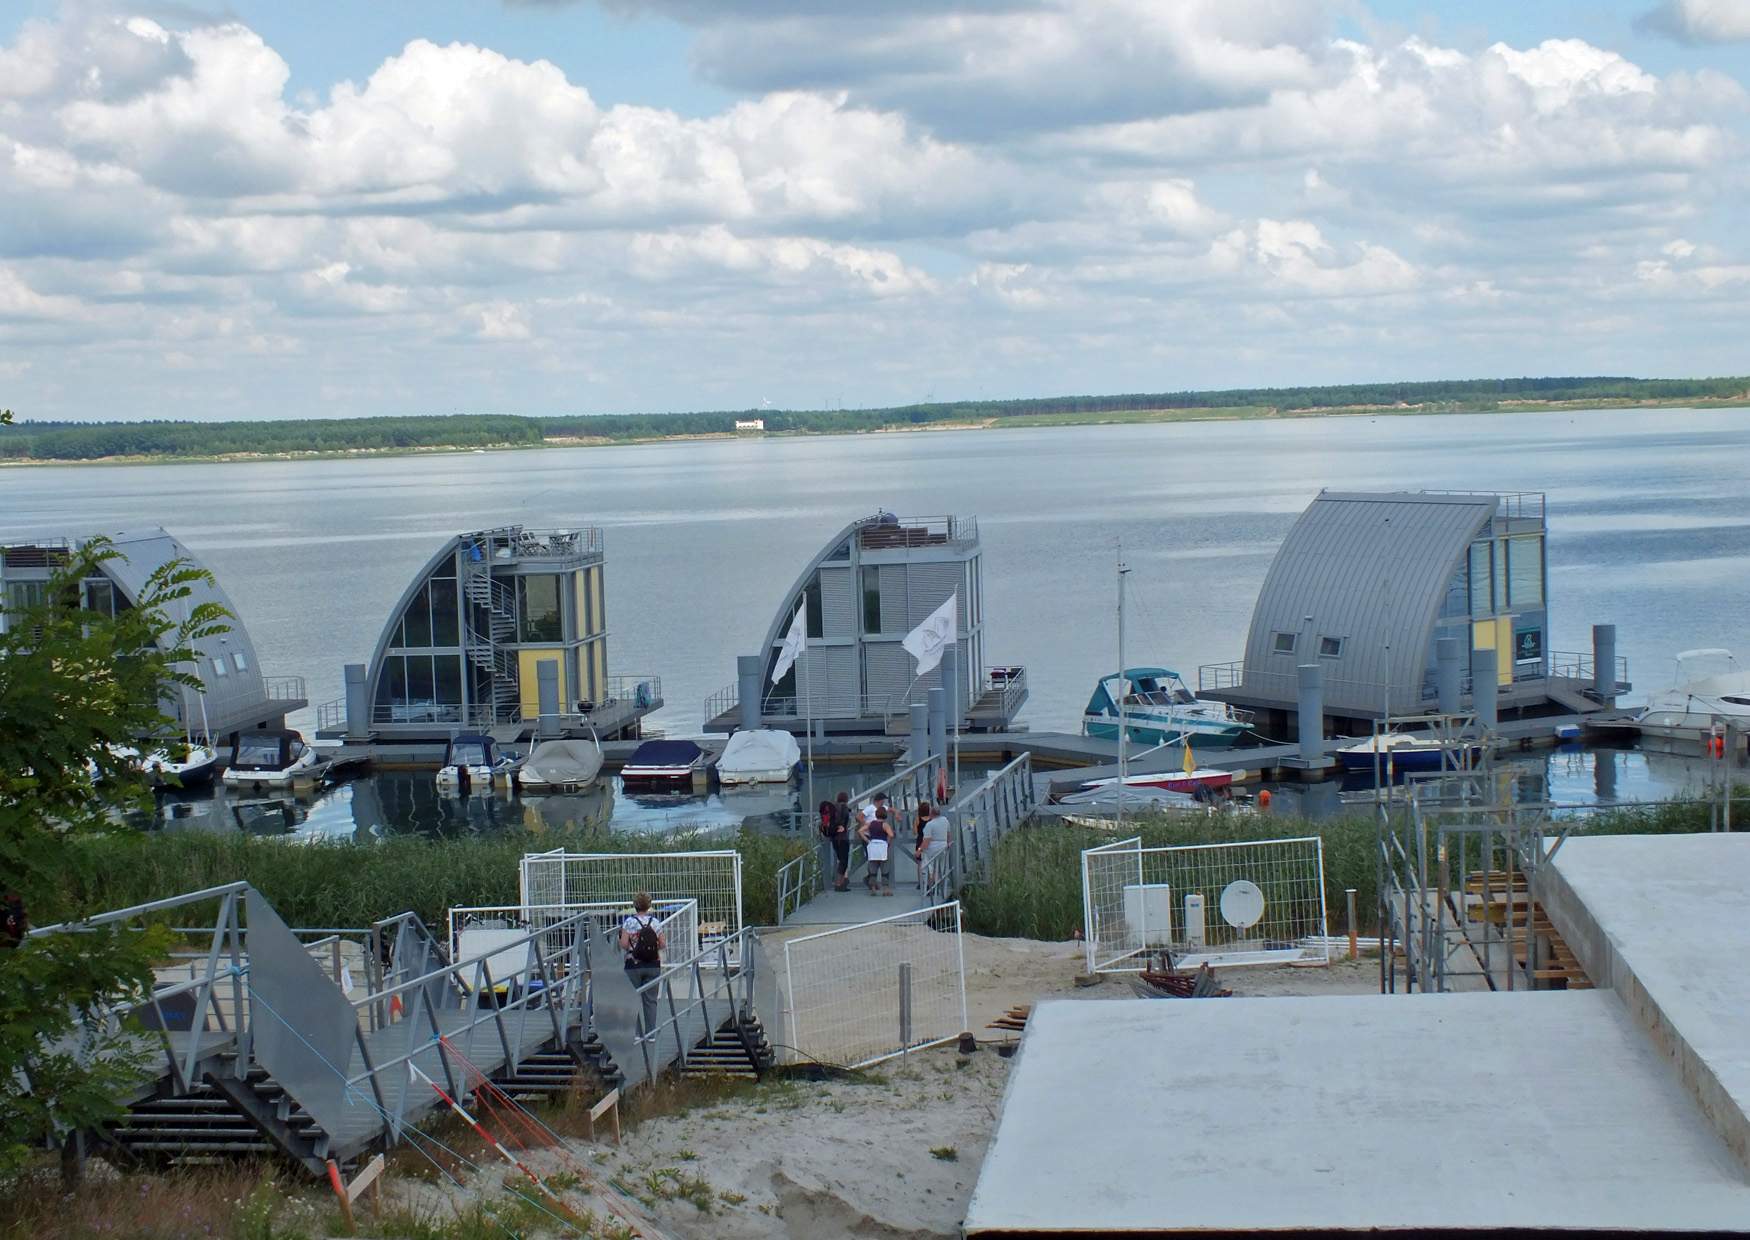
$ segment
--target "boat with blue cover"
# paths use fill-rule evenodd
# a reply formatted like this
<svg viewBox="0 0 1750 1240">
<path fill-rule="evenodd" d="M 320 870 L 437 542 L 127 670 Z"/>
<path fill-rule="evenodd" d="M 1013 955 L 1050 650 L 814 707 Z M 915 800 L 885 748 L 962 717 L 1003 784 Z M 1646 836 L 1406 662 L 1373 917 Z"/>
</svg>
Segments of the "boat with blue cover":
<svg viewBox="0 0 1750 1240">
<path fill-rule="evenodd" d="M 1118 740 L 1122 697 L 1124 725 L 1130 742 L 1153 745 L 1190 743 L 1194 747 L 1228 747 L 1236 744 L 1251 727 L 1252 715 L 1223 703 L 1197 699 L 1175 671 L 1160 667 L 1134 667 L 1101 678 L 1084 712 L 1083 733 L 1089 737 Z"/>
</svg>

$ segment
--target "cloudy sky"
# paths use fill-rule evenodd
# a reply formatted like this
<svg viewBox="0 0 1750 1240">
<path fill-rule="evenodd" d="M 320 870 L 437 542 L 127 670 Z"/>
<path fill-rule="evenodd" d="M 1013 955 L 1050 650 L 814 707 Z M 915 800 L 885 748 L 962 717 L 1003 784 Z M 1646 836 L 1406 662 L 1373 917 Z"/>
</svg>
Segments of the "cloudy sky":
<svg viewBox="0 0 1750 1240">
<path fill-rule="evenodd" d="M 890 403 L 915 400 L 1517 374 L 1720 375 L 1750 371 L 1750 0 L 1466 0 L 866 0 L 619 0 L 498 4 L 488 0 L 178 0 L 174 3 L 10 0 L 0 11 L 0 403 L 33 418 L 254 417 L 481 411 L 544 413 Z"/>
</svg>

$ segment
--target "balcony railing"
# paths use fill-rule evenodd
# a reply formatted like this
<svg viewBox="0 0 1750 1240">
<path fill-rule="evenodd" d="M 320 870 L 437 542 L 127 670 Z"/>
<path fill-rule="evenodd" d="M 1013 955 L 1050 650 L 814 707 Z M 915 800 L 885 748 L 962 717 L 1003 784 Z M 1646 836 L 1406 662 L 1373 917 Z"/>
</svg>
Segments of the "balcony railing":
<svg viewBox="0 0 1750 1240">
<path fill-rule="evenodd" d="M 1497 515 L 1502 518 L 1544 520 L 1546 507 L 1546 492 L 1480 492 L 1461 489 L 1445 489 L 1427 488 L 1421 493 L 1435 495 L 1470 496 L 1479 499 L 1495 499 L 1497 503 Z"/>
<path fill-rule="evenodd" d="M 474 532 L 463 536 L 464 544 L 478 549 L 482 559 L 499 562 L 517 560 L 546 560 L 561 561 L 602 555 L 604 551 L 603 532 L 598 526 L 566 530 L 531 530 L 513 526 Z"/>
<path fill-rule="evenodd" d="M 975 697 L 975 705 L 993 692 L 999 694 L 995 704 L 998 712 L 1003 719 L 1012 718 L 1026 699 L 1028 691 L 1026 669 L 1023 665 L 985 667 L 979 693 Z"/>
<path fill-rule="evenodd" d="M 1264 670 L 1247 667 L 1244 661 L 1200 665 L 1198 677 L 1198 694 L 1213 691 L 1239 691 L 1282 702 L 1298 701 L 1298 671 Z M 1384 712 L 1389 707 L 1404 708 L 1409 702 L 1393 702 L 1386 683 L 1324 676 L 1321 683 L 1324 700 L 1328 706 Z"/>
<path fill-rule="evenodd" d="M 1579 680 L 1590 684 L 1594 681 L 1596 664 L 1594 654 L 1590 652 L 1576 652 L 1550 651 L 1551 675 Z M 1615 659 L 1616 667 L 1615 683 L 1619 691 L 1625 691 L 1629 685 L 1627 658 L 1619 655 Z"/>
<path fill-rule="evenodd" d="M 859 545 L 866 550 L 880 550 L 954 544 L 968 544 L 978 541 L 978 529 L 976 517 L 936 516 L 908 517 L 898 518 L 885 514 L 868 520 L 858 528 Z"/>
<path fill-rule="evenodd" d="M 262 679 L 267 698 L 271 701 L 292 701 L 303 702 L 308 701 L 305 678 L 301 676 L 269 676 Z"/>
<path fill-rule="evenodd" d="M 534 715 L 525 716 L 520 704 L 496 709 L 490 701 L 466 705 L 427 701 L 400 703 L 374 703 L 369 712 L 370 726 L 435 724 L 455 727 L 484 729 L 500 724 L 533 721 Z M 635 709 L 653 710 L 663 704 L 660 676 L 623 674 L 606 677 L 606 693 L 600 701 L 579 701 L 556 715 L 563 726 L 581 726 L 588 724 L 605 708 L 629 705 Z M 317 729 L 330 732 L 348 727 L 345 698 L 336 698 L 317 706 Z"/>
</svg>

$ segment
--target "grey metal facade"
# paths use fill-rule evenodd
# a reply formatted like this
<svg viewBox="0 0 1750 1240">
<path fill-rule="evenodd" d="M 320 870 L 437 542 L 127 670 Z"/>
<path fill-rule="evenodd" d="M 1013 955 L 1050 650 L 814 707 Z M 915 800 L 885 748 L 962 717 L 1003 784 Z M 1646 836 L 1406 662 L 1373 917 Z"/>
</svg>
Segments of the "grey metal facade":
<svg viewBox="0 0 1750 1240">
<path fill-rule="evenodd" d="M 1237 700 L 1285 706 L 1294 703 L 1297 665 L 1315 663 L 1322 668 L 1326 709 L 1371 714 L 1412 712 L 1434 696 L 1434 646 L 1438 636 L 1462 636 L 1464 649 L 1495 643 L 1498 633 L 1522 643 L 1526 658 L 1504 655 L 1510 680 L 1544 676 L 1547 663 L 1543 498 L 1471 493 L 1323 493 L 1319 495 L 1290 529 L 1266 577 L 1256 603 L 1245 649 L 1243 675 L 1232 696 Z M 1517 601 L 1510 595 L 1509 555 L 1516 566 Z"/>
<path fill-rule="evenodd" d="M 202 679 L 202 691 L 184 690 L 162 704 L 165 713 L 186 729 L 219 737 L 239 729 L 280 726 L 286 714 L 307 704 L 301 677 L 264 677 L 251 637 L 232 600 L 215 579 L 191 583 L 187 609 L 214 602 L 229 611 L 228 631 L 196 642 L 197 663 L 189 669 Z M 128 606 L 137 605 L 154 573 L 173 561 L 180 560 L 195 568 L 206 568 L 197 555 L 162 528 L 107 534 L 120 555 L 102 564 L 102 580 L 110 582 Z M 63 539 L 52 544 L 0 548 L 0 584 L 10 596 L 11 589 L 46 580 L 71 551 L 71 543 Z M 93 579 L 87 579 L 85 605 L 94 605 Z"/>
<path fill-rule="evenodd" d="M 785 594 L 761 646 L 764 665 L 762 716 L 773 722 L 798 719 L 806 714 L 818 719 L 876 721 L 904 712 L 909 702 L 925 700 L 929 689 L 941 685 L 941 667 L 917 679 L 914 659 L 902 647 L 904 637 L 952 595 L 957 594 L 957 657 L 964 705 L 974 703 L 983 685 L 983 636 L 979 539 L 974 519 L 949 517 L 886 519 L 871 517 L 851 522 L 826 543 Z M 796 610 L 811 606 L 806 671 L 799 667 L 774 687 L 769 677 Z M 818 595 L 818 605 L 807 601 L 811 591 Z M 805 685 L 808 702 L 800 702 Z"/>
</svg>

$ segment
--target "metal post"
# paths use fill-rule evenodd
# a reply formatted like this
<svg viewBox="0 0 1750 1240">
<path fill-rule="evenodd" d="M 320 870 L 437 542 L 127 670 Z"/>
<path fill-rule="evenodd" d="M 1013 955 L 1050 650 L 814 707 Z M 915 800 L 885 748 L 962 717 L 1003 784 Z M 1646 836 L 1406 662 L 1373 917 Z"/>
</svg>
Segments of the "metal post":
<svg viewBox="0 0 1750 1240">
<path fill-rule="evenodd" d="M 368 690 L 366 665 L 357 663 L 344 665 L 346 735 L 348 739 L 366 739 L 370 733 L 370 698 Z"/>
<path fill-rule="evenodd" d="M 1304 763 L 1316 767 L 1324 757 L 1324 741 L 1322 695 L 1322 669 L 1317 663 L 1310 663 L 1297 666 L 1297 719 L 1299 754 Z"/>
<path fill-rule="evenodd" d="M 908 765 L 914 765 L 925 760 L 930 755 L 930 714 L 928 701 L 917 701 L 909 704 L 910 729 Z"/>
<path fill-rule="evenodd" d="M 757 655 L 738 656 L 737 664 L 739 727 L 744 730 L 758 730 L 763 721 L 761 706 L 763 665 L 761 657 Z"/>
<path fill-rule="evenodd" d="M 558 736 L 560 729 L 560 719 L 559 664 L 557 659 L 542 659 L 537 662 L 536 669 L 538 711 L 537 735 L 546 738 Z"/>
<path fill-rule="evenodd" d="M 946 714 L 944 696 L 944 691 L 940 687 L 929 689 L 926 694 L 930 743 L 930 756 L 938 766 L 945 761 L 947 753 Z"/>
<path fill-rule="evenodd" d="M 1459 641 L 1451 637 L 1441 637 L 1436 640 L 1436 676 L 1438 707 L 1441 714 L 1456 715 L 1462 712 L 1462 665 Z"/>
<path fill-rule="evenodd" d="M 902 1048 L 909 1048 L 912 1043 L 912 1026 L 913 1020 L 912 997 L 912 965 L 908 962 L 901 962 L 899 966 L 899 1024 L 900 1044 Z"/>
<path fill-rule="evenodd" d="M 949 644 L 941 651 L 940 676 L 944 691 L 944 705 L 951 734 L 952 768 L 952 783 L 958 796 L 960 772 L 959 767 L 959 741 L 961 722 L 964 712 L 963 673 L 960 667 L 959 650 L 957 644 Z"/>
<path fill-rule="evenodd" d="M 1601 703 L 1612 704 L 1617 694 L 1616 667 L 1616 629 L 1614 624 L 1594 624 L 1593 629 L 1593 694 Z"/>
<path fill-rule="evenodd" d="M 1498 652 L 1493 649 L 1478 649 L 1471 651 L 1472 690 L 1473 709 L 1479 726 L 1486 731 L 1493 732 L 1498 726 L 1497 698 L 1498 694 Z"/>
<path fill-rule="evenodd" d="M 1128 728 L 1127 705 L 1129 683 L 1125 674 L 1125 615 L 1127 566 L 1123 562 L 1121 541 L 1116 548 L 1118 597 L 1117 602 L 1117 642 L 1119 702 L 1118 775 L 1115 819 L 1116 823 L 1115 833 L 1122 834 L 1123 829 L 1128 759 Z"/>
<path fill-rule="evenodd" d="M 1358 959 L 1357 895 L 1357 888 L 1345 888 L 1349 947 L 1349 958 L 1352 962 Z"/>
<path fill-rule="evenodd" d="M 805 726 L 807 734 L 806 761 L 807 796 L 805 804 L 811 813 L 816 805 L 814 794 L 812 697 L 809 686 L 808 667 L 808 650 L 806 628 L 804 634 L 803 647 L 798 660 L 801 665 L 801 682 L 805 708 Z"/>
</svg>

